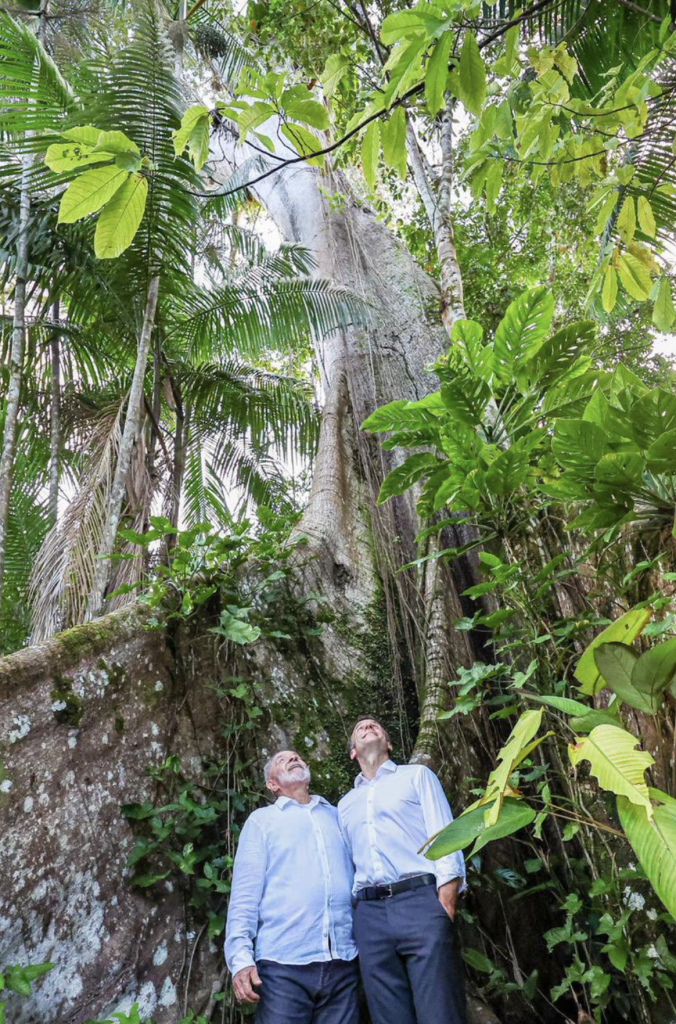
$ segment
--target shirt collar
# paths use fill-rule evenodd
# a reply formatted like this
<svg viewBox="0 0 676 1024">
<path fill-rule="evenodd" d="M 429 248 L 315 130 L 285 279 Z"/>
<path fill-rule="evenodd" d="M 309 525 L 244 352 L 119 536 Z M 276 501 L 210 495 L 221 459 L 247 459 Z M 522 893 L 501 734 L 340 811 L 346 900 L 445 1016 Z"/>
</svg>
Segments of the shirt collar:
<svg viewBox="0 0 676 1024">
<path fill-rule="evenodd" d="M 373 780 L 369 780 L 364 777 L 363 773 L 360 772 L 357 776 L 354 782 L 354 788 L 357 788 L 379 778 L 383 773 L 387 772 L 392 773 L 397 771 L 397 764 L 390 759 L 387 759 L 379 768 Z"/>
<path fill-rule="evenodd" d="M 286 796 L 280 795 L 275 802 L 275 804 L 280 810 L 284 810 L 289 804 L 293 804 L 297 806 L 308 806 L 300 804 L 292 798 Z M 313 808 L 319 804 L 330 806 L 329 802 L 321 796 L 314 794 L 316 795 L 311 795 L 309 807 Z"/>
</svg>

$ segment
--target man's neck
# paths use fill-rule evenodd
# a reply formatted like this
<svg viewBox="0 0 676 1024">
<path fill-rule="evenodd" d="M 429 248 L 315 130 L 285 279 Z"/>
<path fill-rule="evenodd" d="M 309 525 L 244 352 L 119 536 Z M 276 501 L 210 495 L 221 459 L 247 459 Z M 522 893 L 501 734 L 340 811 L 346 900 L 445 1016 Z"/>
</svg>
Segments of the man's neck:
<svg viewBox="0 0 676 1024">
<path fill-rule="evenodd" d="M 390 759 L 390 753 L 388 751 L 384 753 L 377 753 L 372 756 L 365 755 L 364 758 L 358 757 L 362 775 L 369 781 L 374 778 L 381 766 Z"/>
<path fill-rule="evenodd" d="M 307 783 L 302 783 L 297 786 L 285 786 L 283 790 L 280 789 L 279 794 L 280 796 L 284 796 L 297 802 L 300 804 L 307 804 L 311 802 L 311 798 Z"/>
</svg>

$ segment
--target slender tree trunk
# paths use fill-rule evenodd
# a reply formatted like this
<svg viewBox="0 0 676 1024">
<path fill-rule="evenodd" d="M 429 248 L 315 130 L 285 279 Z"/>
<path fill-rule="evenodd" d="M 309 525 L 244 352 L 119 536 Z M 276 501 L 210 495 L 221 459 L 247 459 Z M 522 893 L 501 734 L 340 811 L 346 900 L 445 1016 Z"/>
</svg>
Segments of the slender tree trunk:
<svg viewBox="0 0 676 1024">
<path fill-rule="evenodd" d="M 133 449 L 142 429 L 143 415 L 143 393 L 145 374 L 147 368 L 159 292 L 159 276 L 155 275 L 149 282 L 142 327 L 139 336 L 136 362 L 128 401 L 126 418 L 111 490 L 109 513 L 101 544 L 89 600 L 87 619 L 94 618 L 102 612 L 111 569 L 110 558 L 113 552 L 124 501 L 126 482 L 131 463 Z"/>
<path fill-rule="evenodd" d="M 10 358 L 10 370 L 2 448 L 0 456 L 0 605 L 2 600 L 11 491 L 22 384 L 26 326 L 26 303 L 28 232 L 31 201 L 29 187 L 29 177 L 32 160 L 26 155 L 21 180 L 19 223 L 17 244 L 16 281 L 15 288 L 12 340 Z"/>
<path fill-rule="evenodd" d="M 55 325 L 50 344 L 52 374 L 51 383 L 50 406 L 50 452 L 49 475 L 49 513 L 51 526 L 56 523 L 58 516 L 61 420 L 61 364 L 59 323 L 60 311 L 58 300 L 53 306 L 53 317 Z"/>
</svg>

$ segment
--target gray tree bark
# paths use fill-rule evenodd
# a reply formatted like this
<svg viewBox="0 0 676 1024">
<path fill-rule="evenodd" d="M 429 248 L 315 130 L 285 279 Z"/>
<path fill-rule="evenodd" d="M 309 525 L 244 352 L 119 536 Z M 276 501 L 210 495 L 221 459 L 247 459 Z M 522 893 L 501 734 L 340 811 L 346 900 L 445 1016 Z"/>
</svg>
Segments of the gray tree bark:
<svg viewBox="0 0 676 1024">
<path fill-rule="evenodd" d="M 103 610 L 106 588 L 111 575 L 110 556 L 113 552 L 122 511 L 127 480 L 132 458 L 133 449 L 140 435 L 143 421 L 143 389 L 151 342 L 159 291 L 159 276 L 155 275 L 149 281 L 142 325 L 139 335 L 137 355 L 132 382 L 128 398 L 126 416 L 111 492 L 108 520 L 103 535 L 88 604 L 88 620 L 97 617 Z"/>
</svg>

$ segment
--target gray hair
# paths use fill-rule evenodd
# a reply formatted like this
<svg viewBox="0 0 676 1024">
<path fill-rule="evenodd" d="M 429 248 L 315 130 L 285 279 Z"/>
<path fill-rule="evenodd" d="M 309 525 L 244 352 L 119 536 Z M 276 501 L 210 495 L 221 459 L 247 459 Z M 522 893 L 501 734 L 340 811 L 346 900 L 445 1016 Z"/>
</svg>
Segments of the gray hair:
<svg viewBox="0 0 676 1024">
<path fill-rule="evenodd" d="M 272 774 L 272 770 L 273 764 L 280 751 L 278 751 L 269 758 L 264 765 L 263 769 L 264 779 L 266 783 L 269 782 L 270 778 Z"/>
</svg>

